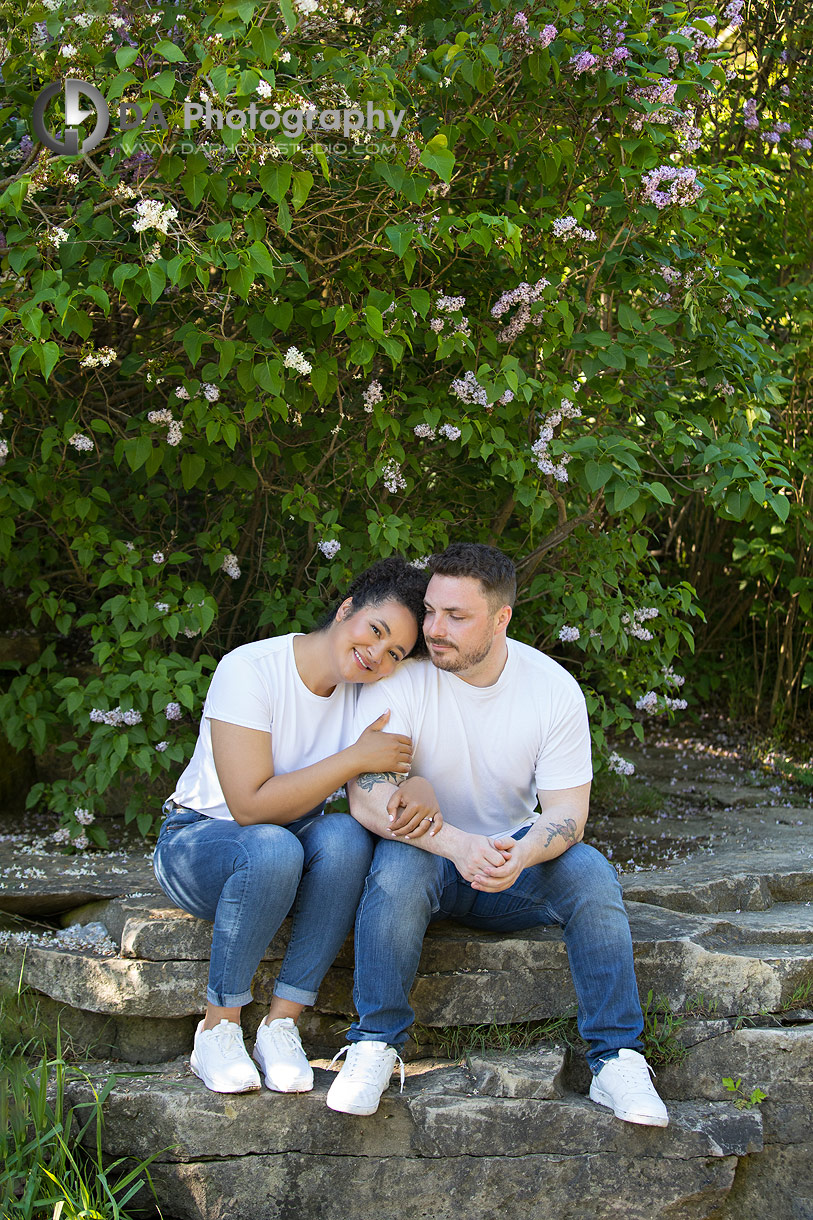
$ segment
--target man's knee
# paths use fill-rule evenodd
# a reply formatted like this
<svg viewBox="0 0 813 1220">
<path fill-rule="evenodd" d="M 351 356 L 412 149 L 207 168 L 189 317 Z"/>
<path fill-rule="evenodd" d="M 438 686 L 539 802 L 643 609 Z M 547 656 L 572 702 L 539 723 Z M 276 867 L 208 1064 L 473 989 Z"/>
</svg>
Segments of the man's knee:
<svg viewBox="0 0 813 1220">
<path fill-rule="evenodd" d="M 382 839 L 376 846 L 370 871 L 369 880 L 381 891 L 404 903 L 422 900 L 436 889 L 443 869 L 443 858 L 424 851 L 407 843 Z"/>
<path fill-rule="evenodd" d="M 556 866 L 556 872 L 592 898 L 599 899 L 620 897 L 621 891 L 616 870 L 600 852 L 591 846 L 583 843 L 579 843 L 574 845 L 555 860 L 550 863 Z"/>
</svg>

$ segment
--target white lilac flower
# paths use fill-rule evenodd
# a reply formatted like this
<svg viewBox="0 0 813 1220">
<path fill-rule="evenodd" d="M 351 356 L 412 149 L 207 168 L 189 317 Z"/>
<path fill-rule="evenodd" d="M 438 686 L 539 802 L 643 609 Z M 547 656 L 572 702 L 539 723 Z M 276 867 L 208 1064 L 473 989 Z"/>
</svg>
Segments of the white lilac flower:
<svg viewBox="0 0 813 1220">
<path fill-rule="evenodd" d="M 106 346 L 97 352 L 91 351 L 80 361 L 80 368 L 92 368 L 102 366 L 109 366 L 116 358 L 117 354 L 115 350 Z"/>
<path fill-rule="evenodd" d="M 377 380 L 373 379 L 367 387 L 362 393 L 362 399 L 364 403 L 364 408 L 366 413 L 371 413 L 375 405 L 383 400 L 383 391 L 381 385 Z"/>
<path fill-rule="evenodd" d="M 51 836 L 51 840 L 58 844 L 63 844 L 68 842 L 70 838 L 70 829 L 66 826 L 60 826 Z"/>
<path fill-rule="evenodd" d="M 563 626 L 559 632 L 559 639 L 565 642 L 572 642 L 578 640 L 580 637 L 580 631 L 578 627 L 570 626 Z"/>
<path fill-rule="evenodd" d="M 191 628 L 187 626 L 183 630 L 184 635 L 188 638 L 194 638 L 200 634 L 200 628 Z"/>
<path fill-rule="evenodd" d="M 78 850 L 86 850 L 90 845 L 90 841 L 84 833 L 82 833 L 70 840 L 70 845 Z"/>
<path fill-rule="evenodd" d="M 220 398 L 220 391 L 218 387 L 211 383 L 204 383 L 202 389 L 203 395 L 209 403 L 215 403 Z"/>
<path fill-rule="evenodd" d="M 178 216 L 177 209 L 170 205 L 162 203 L 160 200 L 142 199 L 136 205 L 135 209 L 138 214 L 138 219 L 133 222 L 133 228 L 135 232 L 141 232 L 153 228 L 166 235 L 169 231 L 170 222 Z"/>
<path fill-rule="evenodd" d="M 272 97 L 275 92 L 274 88 L 265 80 L 260 80 L 255 91 L 262 99 L 266 99 Z"/>
<path fill-rule="evenodd" d="M 481 386 L 472 370 L 468 370 L 463 377 L 453 380 L 450 386 L 450 392 L 454 394 L 463 402 L 467 404 L 476 405 L 487 407 L 489 405 L 487 391 Z"/>
<path fill-rule="evenodd" d="M 168 741 L 162 741 L 156 744 L 155 749 L 158 752 L 164 752 L 168 747 Z"/>
<path fill-rule="evenodd" d="M 615 773 L 623 775 L 632 775 L 635 770 L 634 764 L 624 759 L 614 751 L 611 754 L 608 760 L 608 769 Z"/>
<path fill-rule="evenodd" d="M 77 47 L 71 43 L 67 43 L 60 48 L 60 53 L 64 58 L 69 59 L 75 58 L 78 53 Z"/>
<path fill-rule="evenodd" d="M 289 63 L 291 60 L 291 54 L 288 50 L 279 52 L 277 57 L 280 63 Z"/>
<path fill-rule="evenodd" d="M 649 714 L 653 714 L 657 711 L 658 705 L 658 697 L 656 692 L 650 690 L 638 699 L 635 705 L 638 710 L 646 711 Z"/>
<path fill-rule="evenodd" d="M 228 553 L 224 559 L 220 569 L 232 579 L 235 580 L 239 578 L 241 573 L 237 556 L 232 553 Z"/>
<path fill-rule="evenodd" d="M 420 423 L 413 428 L 414 435 L 420 439 L 434 439 L 436 434 L 434 428 L 430 425 L 426 423 Z"/>
<path fill-rule="evenodd" d="M 431 556 L 426 555 L 418 558 L 410 562 L 410 566 L 423 571 L 428 566 Z"/>
<path fill-rule="evenodd" d="M 386 489 L 391 493 L 395 493 L 406 488 L 406 482 L 403 476 L 400 463 L 394 458 L 389 458 L 383 468 L 381 477 Z"/>
<path fill-rule="evenodd" d="M 163 564 L 165 561 L 165 557 L 164 553 L 160 551 L 153 552 L 152 558 L 153 562 L 157 564 Z"/>
<path fill-rule="evenodd" d="M 673 669 L 671 665 L 662 669 L 662 673 L 666 684 L 677 687 L 681 687 L 685 682 L 685 676 L 677 673 Z"/>
<path fill-rule="evenodd" d="M 57 248 L 69 239 L 69 234 L 64 228 L 57 226 L 46 233 L 45 240 Z"/>
<path fill-rule="evenodd" d="M 9 453 L 9 447 L 7 441 L 0 439 L 0 466 L 4 465 Z"/>
<path fill-rule="evenodd" d="M 465 306 L 466 302 L 466 298 L 462 296 L 453 297 L 445 296 L 440 296 L 436 303 L 436 308 L 442 312 L 453 312 L 462 310 Z"/>
<path fill-rule="evenodd" d="M 168 612 L 170 608 L 170 604 L 162 601 L 158 601 L 154 603 L 155 609 L 160 613 L 164 614 Z"/>
<path fill-rule="evenodd" d="M 147 418 L 150 423 L 168 425 L 173 422 L 173 416 L 171 411 L 167 408 L 163 408 L 150 411 Z"/>
<path fill-rule="evenodd" d="M 439 429 L 439 433 L 444 436 L 449 440 L 456 440 L 460 438 L 461 434 L 461 429 L 451 424 L 443 424 Z"/>
<path fill-rule="evenodd" d="M 172 420 L 169 425 L 167 435 L 167 444 L 174 447 L 178 446 L 182 440 L 183 422 L 181 421 Z"/>
<path fill-rule="evenodd" d="M 283 359 L 283 363 L 285 367 L 306 375 L 311 372 L 312 366 L 302 354 L 296 346 L 290 346 L 287 350 Z"/>
<path fill-rule="evenodd" d="M 172 701 L 167 704 L 164 712 L 166 719 L 170 721 L 179 720 L 183 715 L 181 706 L 178 702 Z"/>
<path fill-rule="evenodd" d="M 335 539 L 322 540 L 317 544 L 318 548 L 328 560 L 332 560 L 341 548 L 341 543 Z"/>
<path fill-rule="evenodd" d="M 70 439 L 69 443 L 78 451 L 92 451 L 95 447 L 93 440 L 81 432 L 76 432 Z"/>
<path fill-rule="evenodd" d="M 189 400 L 190 396 L 189 391 L 182 385 L 178 386 L 174 391 L 176 398 L 183 401 Z"/>
<path fill-rule="evenodd" d="M 122 719 L 123 723 L 131 727 L 141 723 L 142 718 L 141 713 L 134 709 L 130 709 L 122 713 Z"/>
<path fill-rule="evenodd" d="M 688 705 L 686 700 L 682 698 L 672 698 L 665 695 L 664 700 L 667 709 L 672 710 L 685 710 Z"/>
<path fill-rule="evenodd" d="M 74 811 L 74 817 L 77 822 L 82 825 L 90 825 L 95 819 L 94 814 L 86 808 L 76 808 Z"/>
<path fill-rule="evenodd" d="M 513 400 L 515 396 L 512 390 L 507 389 L 503 395 L 497 400 L 498 405 L 509 405 Z"/>
</svg>

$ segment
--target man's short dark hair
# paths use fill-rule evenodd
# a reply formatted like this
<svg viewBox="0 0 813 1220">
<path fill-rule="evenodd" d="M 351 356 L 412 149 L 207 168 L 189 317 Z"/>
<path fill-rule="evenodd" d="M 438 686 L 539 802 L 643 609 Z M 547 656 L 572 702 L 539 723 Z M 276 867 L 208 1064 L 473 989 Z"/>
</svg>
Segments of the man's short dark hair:
<svg viewBox="0 0 813 1220">
<path fill-rule="evenodd" d="M 431 574 L 459 577 L 471 577 L 479 580 L 491 610 L 493 614 L 504 605 L 513 606 L 516 595 L 516 571 L 514 563 L 499 549 L 483 544 L 466 542 L 450 543 L 443 552 L 432 556 L 429 561 L 428 567 Z"/>
</svg>

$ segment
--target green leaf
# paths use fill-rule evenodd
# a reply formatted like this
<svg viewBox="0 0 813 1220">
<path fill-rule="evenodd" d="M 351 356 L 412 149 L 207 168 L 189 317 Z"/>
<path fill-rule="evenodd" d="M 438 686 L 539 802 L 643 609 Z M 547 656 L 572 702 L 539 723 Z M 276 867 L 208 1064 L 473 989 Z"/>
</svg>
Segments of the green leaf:
<svg viewBox="0 0 813 1220">
<path fill-rule="evenodd" d="M 409 247 L 415 233 L 415 226 L 411 223 L 404 223 L 397 225 L 393 225 L 385 227 L 385 233 L 393 250 L 400 260 L 402 258 Z"/>
<path fill-rule="evenodd" d="M 446 136 L 438 132 L 426 145 L 420 156 L 420 163 L 427 168 L 436 172 L 443 181 L 449 182 L 454 168 L 455 160 L 453 153 L 448 149 Z"/>
<path fill-rule="evenodd" d="M 292 173 L 291 166 L 287 164 L 271 164 L 263 167 L 260 172 L 259 179 L 265 193 L 275 202 L 280 203 L 283 199 L 291 184 Z"/>
<path fill-rule="evenodd" d="M 203 474 L 206 466 L 204 458 L 197 454 L 188 453 L 183 456 L 181 463 L 181 471 L 182 483 L 185 490 L 190 490 L 199 480 Z"/>
<path fill-rule="evenodd" d="M 306 201 L 314 182 L 313 175 L 308 171 L 294 171 L 293 176 L 292 201 L 294 210 L 299 211 Z"/>
<path fill-rule="evenodd" d="M 611 464 L 605 463 L 600 463 L 590 460 L 585 465 L 584 477 L 589 491 L 594 492 L 605 485 L 607 481 L 614 472 L 614 468 Z"/>
<path fill-rule="evenodd" d="M 139 56 L 141 52 L 139 47 L 126 46 L 118 49 L 115 54 L 116 63 L 121 70 L 125 70 L 131 66 Z"/>
<path fill-rule="evenodd" d="M 289 31 L 293 31 L 297 23 L 297 17 L 291 0 L 280 0 L 280 10 L 286 25 Z"/>
<path fill-rule="evenodd" d="M 782 495 L 773 495 L 769 497 L 769 503 L 777 515 L 783 522 L 787 521 L 790 510 L 790 502 L 788 498 Z"/>
<path fill-rule="evenodd" d="M 44 377 L 47 382 L 60 356 L 61 351 L 58 345 L 53 342 L 47 342 L 39 348 L 40 363 Z"/>
<path fill-rule="evenodd" d="M 152 263 L 146 268 L 148 284 L 146 295 L 150 303 L 154 304 L 163 293 L 167 282 L 166 274 L 163 268 L 156 263 Z"/>
<path fill-rule="evenodd" d="M 654 481 L 646 484 L 647 487 L 661 504 L 669 504 L 673 503 L 673 499 L 667 488 L 659 481 Z"/>
<path fill-rule="evenodd" d="M 181 49 L 169 40 L 160 40 L 153 49 L 166 60 L 171 63 L 186 62 L 186 57 Z"/>
</svg>

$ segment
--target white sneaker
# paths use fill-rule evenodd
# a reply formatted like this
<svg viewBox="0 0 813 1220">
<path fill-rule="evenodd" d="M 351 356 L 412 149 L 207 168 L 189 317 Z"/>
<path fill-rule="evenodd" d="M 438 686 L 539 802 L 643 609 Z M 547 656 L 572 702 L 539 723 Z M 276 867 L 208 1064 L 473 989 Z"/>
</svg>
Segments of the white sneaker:
<svg viewBox="0 0 813 1220">
<path fill-rule="evenodd" d="M 194 1040 L 194 1046 L 190 1059 L 191 1068 L 210 1090 L 222 1093 L 237 1093 L 255 1090 L 261 1087 L 260 1077 L 245 1048 L 242 1031 L 239 1025 L 224 1018 L 213 1029 L 204 1030 L 202 1020 L 198 1025 Z"/>
<path fill-rule="evenodd" d="M 614 1058 L 607 1060 L 601 1070 L 593 1077 L 588 1094 L 593 1101 L 614 1111 L 615 1116 L 624 1121 L 644 1125 L 663 1127 L 668 1126 L 668 1114 L 664 1104 L 653 1086 L 650 1076 L 654 1074 L 642 1055 L 634 1050 L 622 1048 Z"/>
<path fill-rule="evenodd" d="M 377 1110 L 382 1093 L 388 1088 L 396 1059 L 401 1064 L 401 1092 L 404 1085 L 404 1071 L 403 1062 L 395 1049 L 382 1041 L 360 1041 L 343 1048 L 331 1061 L 330 1067 L 344 1054 L 348 1055 L 345 1063 L 329 1089 L 326 1100 L 327 1106 L 335 1111 L 356 1115 L 367 1116 L 374 1114 Z"/>
<path fill-rule="evenodd" d="M 313 1071 L 304 1052 L 296 1024 L 291 1018 L 276 1019 L 269 1022 L 266 1018 L 258 1028 L 253 1053 L 253 1057 L 259 1065 L 264 1077 L 266 1086 L 271 1090 L 282 1092 L 302 1092 L 312 1090 L 314 1081 Z"/>
</svg>

